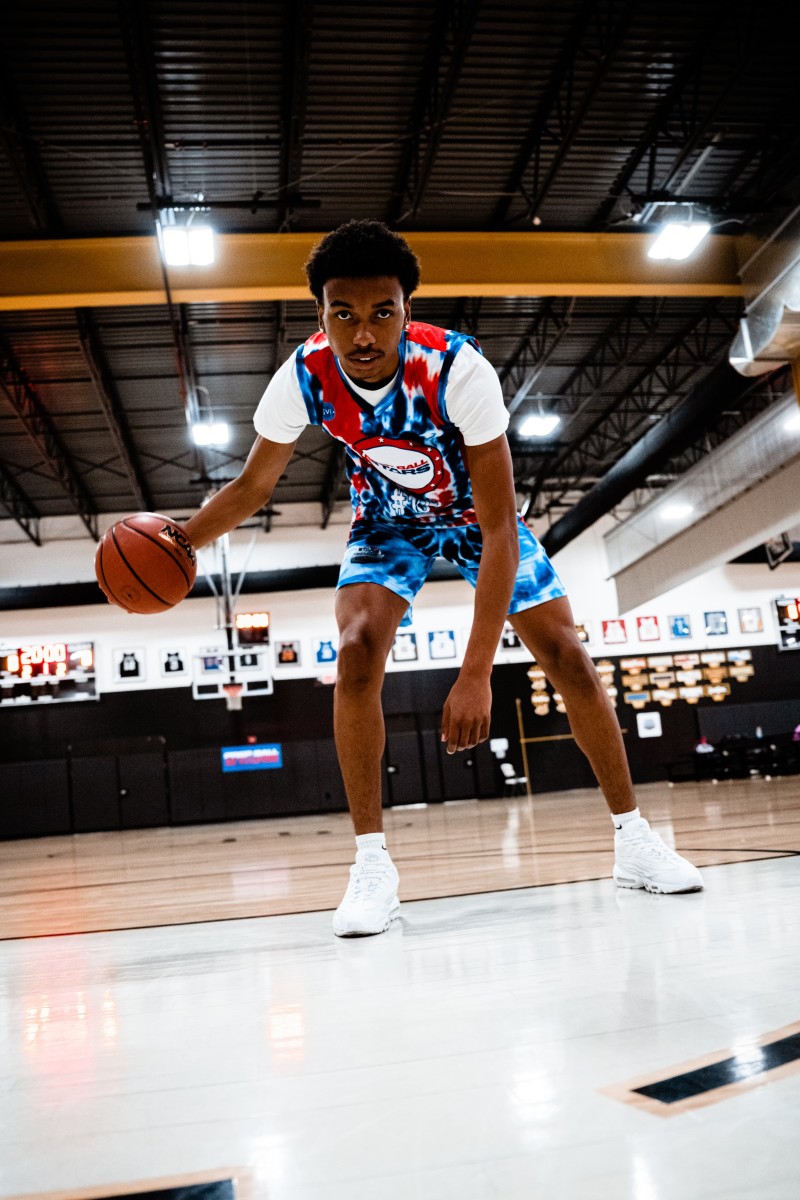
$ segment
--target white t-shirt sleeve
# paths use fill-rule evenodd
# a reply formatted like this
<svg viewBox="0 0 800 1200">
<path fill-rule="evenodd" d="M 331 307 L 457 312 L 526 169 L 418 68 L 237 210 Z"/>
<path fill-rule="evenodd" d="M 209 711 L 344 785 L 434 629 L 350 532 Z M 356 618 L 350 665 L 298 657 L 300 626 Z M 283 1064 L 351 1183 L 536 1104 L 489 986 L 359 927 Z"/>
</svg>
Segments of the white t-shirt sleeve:
<svg viewBox="0 0 800 1200">
<path fill-rule="evenodd" d="M 307 410 L 302 395 L 295 367 L 295 356 L 293 352 L 272 377 L 258 405 L 253 418 L 256 432 L 264 438 L 277 443 L 290 443 L 296 441 L 309 422 Z"/>
<path fill-rule="evenodd" d="M 509 423 L 509 414 L 504 401 L 501 384 L 494 367 L 467 342 L 458 352 L 453 361 L 445 391 L 445 406 L 448 418 L 459 428 L 466 445 L 479 445 L 493 440 L 505 432 Z"/>
</svg>

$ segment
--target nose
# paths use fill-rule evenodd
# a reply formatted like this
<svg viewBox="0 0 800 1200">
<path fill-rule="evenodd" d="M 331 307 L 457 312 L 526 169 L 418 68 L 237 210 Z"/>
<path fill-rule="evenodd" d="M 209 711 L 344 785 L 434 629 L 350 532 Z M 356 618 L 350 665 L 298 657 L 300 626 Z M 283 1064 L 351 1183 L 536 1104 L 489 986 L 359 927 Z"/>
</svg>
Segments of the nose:
<svg viewBox="0 0 800 1200">
<path fill-rule="evenodd" d="M 365 347 L 374 344 L 376 340 L 375 335 L 366 327 L 361 325 L 356 332 L 353 339 L 355 345 Z"/>
</svg>

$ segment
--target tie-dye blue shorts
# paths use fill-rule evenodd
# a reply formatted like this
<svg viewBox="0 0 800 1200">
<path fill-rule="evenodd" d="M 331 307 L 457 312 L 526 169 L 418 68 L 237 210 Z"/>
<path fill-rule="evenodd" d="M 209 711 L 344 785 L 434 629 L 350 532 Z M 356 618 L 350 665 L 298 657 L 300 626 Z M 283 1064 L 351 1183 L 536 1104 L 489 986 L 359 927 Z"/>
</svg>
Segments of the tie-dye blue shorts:
<svg viewBox="0 0 800 1200">
<path fill-rule="evenodd" d="M 411 603 L 428 576 L 437 557 L 442 557 L 455 565 L 461 574 L 472 586 L 476 585 L 482 545 L 482 534 L 477 524 L 456 527 L 416 526 L 370 521 L 356 521 L 352 525 L 338 580 L 338 587 L 359 583 L 374 583 L 385 587 Z M 512 614 L 564 595 L 566 591 L 542 546 L 520 519 L 518 523 L 520 547 L 520 561 L 509 610 Z"/>
</svg>

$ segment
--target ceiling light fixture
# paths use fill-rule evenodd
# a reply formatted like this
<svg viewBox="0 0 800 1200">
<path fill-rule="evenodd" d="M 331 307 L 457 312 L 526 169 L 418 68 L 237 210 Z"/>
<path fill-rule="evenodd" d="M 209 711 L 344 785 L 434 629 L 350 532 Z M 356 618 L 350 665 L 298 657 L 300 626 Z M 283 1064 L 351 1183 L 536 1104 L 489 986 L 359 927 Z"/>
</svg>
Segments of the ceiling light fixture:
<svg viewBox="0 0 800 1200">
<path fill-rule="evenodd" d="M 554 414 L 547 415 L 542 414 L 528 416 L 521 426 L 519 432 L 521 437 L 545 438 L 553 432 L 561 423 L 561 418 Z"/>
<path fill-rule="evenodd" d="M 198 422 L 191 426 L 194 443 L 199 446 L 219 446 L 228 444 L 230 436 L 229 426 L 224 422 Z"/>
<path fill-rule="evenodd" d="M 191 225 L 187 226 L 170 225 L 160 227 L 165 264 L 169 266 L 206 266 L 214 263 L 214 237 L 212 227 L 205 225 Z"/>
<path fill-rule="evenodd" d="M 668 260 L 681 261 L 689 258 L 708 234 L 711 228 L 710 222 L 703 220 L 694 220 L 690 207 L 688 218 L 683 220 L 669 220 L 662 225 L 655 240 L 647 252 L 649 258 L 657 260 Z"/>
</svg>

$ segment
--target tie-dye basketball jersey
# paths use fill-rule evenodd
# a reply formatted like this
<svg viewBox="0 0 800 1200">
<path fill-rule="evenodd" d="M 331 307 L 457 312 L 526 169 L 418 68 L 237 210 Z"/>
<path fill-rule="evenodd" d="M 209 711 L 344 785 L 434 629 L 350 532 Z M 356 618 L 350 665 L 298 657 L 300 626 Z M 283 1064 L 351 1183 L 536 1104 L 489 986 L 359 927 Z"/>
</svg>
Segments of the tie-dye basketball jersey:
<svg viewBox="0 0 800 1200">
<path fill-rule="evenodd" d="M 350 385 L 322 332 L 316 334 L 297 350 L 295 359 L 297 375 L 311 424 L 321 425 L 347 448 L 347 469 L 355 520 L 402 521 L 450 526 L 475 524 L 476 519 L 461 433 L 447 416 L 445 394 L 450 368 L 457 353 L 467 341 L 480 352 L 475 340 L 463 334 L 412 321 L 404 333 L 399 346 L 400 365 L 393 390 L 373 407 L 359 397 Z"/>
</svg>

